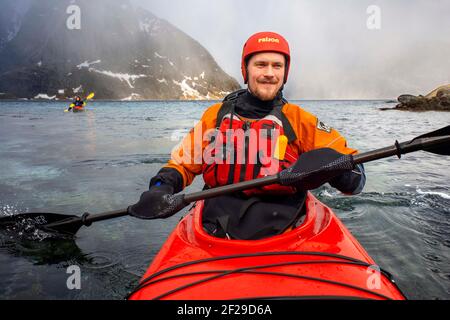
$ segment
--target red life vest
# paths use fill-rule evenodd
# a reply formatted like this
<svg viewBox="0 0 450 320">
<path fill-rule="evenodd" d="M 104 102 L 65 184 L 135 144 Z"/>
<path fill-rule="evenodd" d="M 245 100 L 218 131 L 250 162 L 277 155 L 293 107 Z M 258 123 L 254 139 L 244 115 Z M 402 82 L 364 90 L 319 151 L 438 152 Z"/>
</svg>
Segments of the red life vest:
<svg viewBox="0 0 450 320">
<path fill-rule="evenodd" d="M 234 111 L 234 101 L 225 101 L 219 110 L 216 123 L 216 132 L 212 135 L 203 166 L 203 179 L 207 186 L 211 188 L 253 179 L 275 174 L 292 165 L 298 158 L 298 154 L 292 149 L 288 143 L 286 147 L 282 147 L 282 154 L 275 155 L 275 149 L 279 150 L 281 146 L 275 147 L 281 136 L 289 142 L 295 141 L 296 136 L 288 120 L 281 111 L 282 106 L 276 106 L 266 117 L 252 121 L 247 121 L 240 118 Z M 296 192 L 294 187 L 283 186 L 275 184 L 259 188 L 244 191 L 247 195 L 258 194 L 291 194 Z"/>
<path fill-rule="evenodd" d="M 81 100 L 75 100 L 73 104 L 74 104 L 74 105 L 73 109 L 78 110 L 82 110 L 84 107 L 84 102 Z"/>
</svg>

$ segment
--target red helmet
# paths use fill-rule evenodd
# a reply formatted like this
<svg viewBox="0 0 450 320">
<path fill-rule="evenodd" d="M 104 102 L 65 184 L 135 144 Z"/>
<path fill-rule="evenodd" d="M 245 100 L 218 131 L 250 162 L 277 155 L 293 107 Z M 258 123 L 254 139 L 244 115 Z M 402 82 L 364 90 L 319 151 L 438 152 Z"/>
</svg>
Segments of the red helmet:
<svg viewBox="0 0 450 320">
<path fill-rule="evenodd" d="M 284 83 L 286 83 L 288 76 L 290 64 L 290 52 L 289 45 L 285 38 L 278 34 L 273 32 L 260 32 L 253 35 L 248 39 L 244 45 L 242 55 L 241 67 L 244 83 L 248 83 L 247 67 L 246 65 L 249 57 L 253 54 L 261 52 L 277 52 L 283 54 L 286 58 L 286 65 L 285 70 Z"/>
</svg>

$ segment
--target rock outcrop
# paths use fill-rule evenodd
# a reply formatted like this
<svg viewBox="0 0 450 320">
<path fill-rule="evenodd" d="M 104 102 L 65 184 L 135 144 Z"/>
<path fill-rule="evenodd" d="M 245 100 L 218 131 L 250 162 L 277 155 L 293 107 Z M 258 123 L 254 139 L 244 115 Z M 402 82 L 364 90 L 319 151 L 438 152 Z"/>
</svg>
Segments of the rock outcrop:
<svg viewBox="0 0 450 320">
<path fill-rule="evenodd" d="M 430 110 L 441 111 L 450 111 L 450 85 L 444 85 L 435 89 L 428 94 L 424 96 L 422 95 L 416 96 L 408 94 L 399 95 L 398 100 L 399 104 L 397 104 L 395 108 L 384 108 L 381 110 L 397 110 L 420 111 L 426 111 Z"/>
</svg>

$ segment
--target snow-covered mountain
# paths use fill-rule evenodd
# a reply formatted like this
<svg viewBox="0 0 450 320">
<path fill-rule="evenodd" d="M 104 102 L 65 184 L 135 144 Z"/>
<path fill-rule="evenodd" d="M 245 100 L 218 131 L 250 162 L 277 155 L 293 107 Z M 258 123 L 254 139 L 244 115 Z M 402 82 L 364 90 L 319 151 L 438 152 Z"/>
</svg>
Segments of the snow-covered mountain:
<svg viewBox="0 0 450 320">
<path fill-rule="evenodd" d="M 8 19 L 0 25 L 0 61 L 0 92 L 3 96 L 19 98 L 40 98 L 44 97 L 71 98 L 75 94 L 85 95 L 89 92 L 95 92 L 98 99 L 220 99 L 229 92 L 239 88 L 238 82 L 223 71 L 208 52 L 196 41 L 183 32 L 164 20 L 160 19 L 145 9 L 133 7 L 128 0 L 29 0 L 30 5 L 17 14 L 18 18 Z M 13 0 L 1 0 L 6 2 L 14 8 Z M 74 28 L 74 21 L 80 24 Z M 73 11 L 74 6 L 80 12 Z"/>
</svg>

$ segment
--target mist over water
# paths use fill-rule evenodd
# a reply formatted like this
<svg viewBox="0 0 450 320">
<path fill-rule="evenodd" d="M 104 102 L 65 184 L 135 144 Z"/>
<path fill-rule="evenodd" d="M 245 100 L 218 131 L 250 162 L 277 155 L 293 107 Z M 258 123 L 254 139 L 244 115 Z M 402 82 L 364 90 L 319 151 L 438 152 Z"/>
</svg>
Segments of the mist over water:
<svg viewBox="0 0 450 320">
<path fill-rule="evenodd" d="M 0 102 L 0 215 L 8 215 L 21 212 L 49 212 L 80 215 L 84 212 L 96 213 L 124 208 L 137 201 L 142 191 L 146 190 L 149 180 L 168 159 L 171 150 L 181 136 L 194 125 L 210 102 L 93 102 L 88 104 L 88 111 L 80 114 L 64 113 L 65 102 Z M 331 207 L 379 265 L 393 274 L 408 297 L 418 299 L 450 299 L 450 186 L 449 159 L 418 151 L 398 159 L 392 158 L 378 161 L 365 165 L 368 178 L 363 194 L 353 197 L 343 196 L 327 185 L 314 191 L 321 201 Z M 126 217 L 95 223 L 90 228 L 82 227 L 74 240 L 55 241 L 27 241 L 7 232 L 0 232 L 0 298 L 85 299 L 122 299 L 134 286 L 186 210 L 168 219 L 147 221 Z M 449 124 L 449 113 L 430 112 L 418 113 L 395 111 L 381 112 L 378 108 L 393 105 L 380 101 L 299 101 L 300 105 L 340 131 L 347 139 L 350 146 L 365 151 L 393 144 L 395 140 L 404 141 Z M 75 264 L 81 267 L 81 290 L 68 290 L 66 268 Z M 203 185 L 200 177 L 185 192 L 200 190 Z"/>
</svg>

